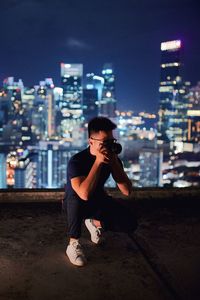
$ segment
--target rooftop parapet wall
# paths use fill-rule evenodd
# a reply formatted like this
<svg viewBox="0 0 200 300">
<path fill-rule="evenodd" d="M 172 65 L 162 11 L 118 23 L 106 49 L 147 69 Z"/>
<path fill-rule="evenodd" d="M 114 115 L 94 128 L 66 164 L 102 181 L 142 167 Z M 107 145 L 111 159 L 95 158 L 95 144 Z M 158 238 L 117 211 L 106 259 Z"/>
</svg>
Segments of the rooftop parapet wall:
<svg viewBox="0 0 200 300">
<path fill-rule="evenodd" d="M 189 187 L 191 188 L 150 188 L 134 189 L 130 197 L 124 197 L 130 201 L 140 203 L 144 203 L 159 202 L 166 202 L 187 201 L 187 202 L 192 200 L 200 202 L 200 188 Z M 12 190 L 6 189 L 0 189 L 0 203 L 57 203 L 61 202 L 64 198 L 64 189 L 16 189 Z M 115 197 L 123 197 L 117 189 L 107 189 L 108 193 Z"/>
</svg>

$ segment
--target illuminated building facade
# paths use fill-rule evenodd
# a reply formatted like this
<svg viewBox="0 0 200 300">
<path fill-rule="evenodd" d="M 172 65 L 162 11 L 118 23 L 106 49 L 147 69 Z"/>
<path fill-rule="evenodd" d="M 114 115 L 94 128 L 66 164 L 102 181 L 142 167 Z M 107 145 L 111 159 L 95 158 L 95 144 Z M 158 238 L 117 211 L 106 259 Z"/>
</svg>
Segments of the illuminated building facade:
<svg viewBox="0 0 200 300">
<path fill-rule="evenodd" d="M 33 157 L 35 157 L 26 149 L 21 148 L 17 147 L 19 148 L 13 151 L 9 151 L 6 155 L 6 183 L 7 187 L 22 188 L 37 188 L 37 164 Z"/>
<path fill-rule="evenodd" d="M 48 78 L 43 81 L 40 81 L 39 86 L 35 86 L 34 88 L 26 89 L 24 94 L 22 98 L 23 100 L 23 105 L 29 106 L 29 110 L 31 123 L 31 128 L 35 143 L 40 140 L 45 140 L 51 138 L 55 135 L 55 119 L 56 109 L 54 101 L 54 86 L 53 82 L 51 78 Z"/>
<path fill-rule="evenodd" d="M 54 135 L 55 137 L 55 113 L 54 94 L 53 90 L 54 88 L 54 84 L 52 78 L 47 78 L 43 81 L 40 81 L 40 84 L 38 90 L 37 88 L 37 93 L 38 97 L 40 97 L 44 103 L 43 108 L 44 108 L 43 113 L 45 129 L 44 139 L 51 139 Z"/>
<path fill-rule="evenodd" d="M 47 101 L 36 93 L 33 107 L 31 110 L 32 114 L 31 115 L 31 125 L 32 133 L 34 134 L 35 138 L 35 142 L 37 142 L 40 140 L 44 140 L 47 136 L 47 105 Z"/>
<path fill-rule="evenodd" d="M 104 78 L 93 73 L 87 73 L 86 76 L 85 85 L 84 83 L 85 88 L 83 91 L 83 97 L 84 113 L 85 121 L 87 122 L 92 118 L 98 115 L 100 115 L 100 108 L 104 84 Z"/>
<path fill-rule="evenodd" d="M 83 120 L 82 86 L 83 70 L 83 64 L 69 64 L 61 63 L 61 87 L 63 90 L 63 96 L 57 104 L 59 106 L 61 114 L 60 115 L 60 121 L 58 117 L 56 118 L 59 123 L 60 136 L 69 140 L 70 141 L 74 141 L 73 132 L 80 127 Z"/>
<path fill-rule="evenodd" d="M 67 171 L 67 166 L 68 162 L 72 155 L 78 152 L 78 150 L 70 150 L 63 147 L 57 142 L 52 141 L 50 142 L 44 142 L 44 141 L 39 143 L 38 154 L 38 188 L 62 188 L 66 185 Z"/>
<path fill-rule="evenodd" d="M 181 74 L 182 70 L 181 52 L 182 48 L 181 41 L 179 40 L 170 41 L 161 43 L 161 67 L 160 84 L 159 91 L 160 97 L 159 106 L 158 139 L 167 142 L 178 142 L 187 140 L 187 119 L 186 114 L 187 108 L 187 104 L 184 99 L 184 95 L 186 94 L 186 88 L 183 82 Z"/>
<path fill-rule="evenodd" d="M 163 154 L 162 150 L 158 149 L 151 149 L 143 148 L 142 150 L 141 148 L 139 155 L 140 175 L 139 185 L 142 187 L 160 187 L 163 185 L 162 182 L 162 170 Z"/>
<path fill-rule="evenodd" d="M 12 108 L 11 95 L 8 91 L 3 88 L 0 91 L 0 140 L 2 140 L 4 128 L 7 123 L 8 125 L 9 117 L 11 113 Z"/>
<path fill-rule="evenodd" d="M 191 142 L 196 143 L 200 143 L 200 82 L 198 82 L 198 84 L 190 89 L 190 91 L 188 95 L 189 103 L 189 109 L 187 110 L 188 122 L 188 141 Z"/>
<path fill-rule="evenodd" d="M 98 91 L 95 89 L 83 89 L 83 114 L 85 122 L 87 122 L 91 119 L 95 117 L 97 117 L 98 113 Z"/>
<path fill-rule="evenodd" d="M 49 89 L 48 88 L 46 97 L 47 107 L 47 136 L 49 140 L 55 136 L 55 110 L 54 95 L 53 90 Z"/>
<path fill-rule="evenodd" d="M 27 157 L 22 157 L 24 158 L 19 159 L 17 167 L 15 168 L 14 177 L 14 188 L 37 188 L 37 167 L 36 163 L 29 161 L 31 160 Z"/>
<path fill-rule="evenodd" d="M 7 188 L 6 177 L 6 154 L 4 153 L 0 153 L 0 189 Z"/>
<path fill-rule="evenodd" d="M 106 117 L 111 118 L 117 117 L 116 116 L 116 105 L 115 86 L 115 77 L 113 69 L 111 64 L 105 64 L 102 71 L 102 75 L 104 79 L 104 82 L 102 94 L 102 98 L 100 101 L 99 114 Z"/>
<path fill-rule="evenodd" d="M 35 89 L 34 87 L 30 87 L 30 88 L 25 87 L 24 90 L 24 91 L 22 95 L 22 105 L 25 110 L 30 111 L 32 110 L 34 106 L 35 96 Z"/>
<path fill-rule="evenodd" d="M 189 142 L 200 143 L 200 110 L 189 110 L 187 111 L 188 119 L 188 140 Z"/>
<path fill-rule="evenodd" d="M 0 110 L 3 118 L 2 123 L 0 121 L 0 135 L 1 139 L 5 144 L 9 144 L 14 146 L 21 146 L 25 145 L 33 143 L 32 142 L 31 124 L 30 119 L 28 115 L 28 111 L 23 107 L 22 96 L 24 92 L 24 88 L 22 80 L 15 82 L 13 77 L 9 77 L 4 80 L 3 84 L 3 88 L 0 94 Z M 2 109 L 5 111 L 2 113 Z"/>
<path fill-rule="evenodd" d="M 102 98 L 102 94 L 104 85 L 104 78 L 101 76 L 96 75 L 93 73 L 90 73 L 86 74 L 86 80 L 85 85 L 86 89 L 95 89 L 97 90 L 98 100 L 99 102 Z"/>
</svg>

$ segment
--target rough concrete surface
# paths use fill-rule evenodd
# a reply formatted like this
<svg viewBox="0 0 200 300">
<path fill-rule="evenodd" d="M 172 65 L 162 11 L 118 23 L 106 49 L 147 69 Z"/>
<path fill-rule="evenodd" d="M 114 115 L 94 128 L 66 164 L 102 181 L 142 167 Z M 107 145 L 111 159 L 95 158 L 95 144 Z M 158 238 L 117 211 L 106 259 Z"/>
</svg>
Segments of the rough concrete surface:
<svg viewBox="0 0 200 300">
<path fill-rule="evenodd" d="M 66 221 L 60 203 L 46 203 L 34 205 L 30 204 L 0 204 L 0 300 L 31 299 L 35 300 L 52 299 L 134 299 L 138 300 L 143 299 L 200 299 L 200 290 L 199 286 L 200 278 L 200 220 L 199 207 L 189 203 L 181 207 L 176 205 L 172 206 L 162 205 L 162 207 L 154 206 L 144 208 L 140 204 L 138 210 L 139 226 L 136 232 L 132 237 L 125 234 L 105 232 L 106 242 L 101 246 L 96 246 L 90 241 L 87 229 L 83 225 L 83 232 L 82 243 L 89 263 L 84 267 L 79 268 L 70 264 L 65 254 L 67 242 L 66 235 Z"/>
</svg>

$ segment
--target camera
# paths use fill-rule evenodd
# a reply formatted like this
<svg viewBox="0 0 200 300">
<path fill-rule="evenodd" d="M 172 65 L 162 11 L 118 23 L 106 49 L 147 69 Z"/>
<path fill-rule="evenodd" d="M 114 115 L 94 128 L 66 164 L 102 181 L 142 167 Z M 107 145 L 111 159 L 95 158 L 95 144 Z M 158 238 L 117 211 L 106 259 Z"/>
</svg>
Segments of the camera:
<svg viewBox="0 0 200 300">
<path fill-rule="evenodd" d="M 120 154 L 122 150 L 122 148 L 121 144 L 114 142 L 116 141 L 111 140 L 109 141 L 104 141 L 103 145 L 107 150 L 116 154 Z"/>
</svg>

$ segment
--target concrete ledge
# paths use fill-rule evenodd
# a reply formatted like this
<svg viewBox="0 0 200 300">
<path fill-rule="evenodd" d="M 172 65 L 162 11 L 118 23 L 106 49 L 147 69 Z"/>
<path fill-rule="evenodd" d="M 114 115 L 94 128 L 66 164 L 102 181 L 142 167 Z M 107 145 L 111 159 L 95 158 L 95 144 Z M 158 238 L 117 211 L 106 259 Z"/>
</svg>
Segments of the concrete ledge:
<svg viewBox="0 0 200 300">
<path fill-rule="evenodd" d="M 149 208 L 155 205 L 158 206 L 169 205 L 179 204 L 184 205 L 184 203 L 194 203 L 200 206 L 200 202 L 199 198 L 200 192 L 200 188 L 191 187 L 189 188 L 151 188 L 133 189 L 132 195 L 129 198 L 125 197 L 129 203 L 137 203 L 138 206 Z M 28 189 L 15 189 L 11 190 L 7 189 L 0 189 L 0 203 L 45 203 L 61 203 L 64 198 L 64 189 L 36 189 L 32 190 Z M 108 193 L 115 197 L 123 197 L 119 190 L 115 189 L 107 189 Z"/>
<path fill-rule="evenodd" d="M 1 190 L 0 191 L 0 203 L 43 203 L 60 202 L 63 200 L 64 196 L 64 189 L 33 189 L 35 190 L 29 189 L 15 189 L 13 190 L 3 189 Z"/>
</svg>

